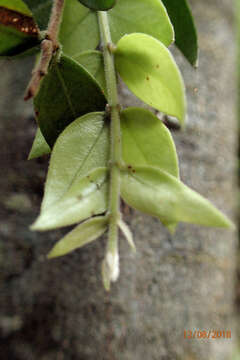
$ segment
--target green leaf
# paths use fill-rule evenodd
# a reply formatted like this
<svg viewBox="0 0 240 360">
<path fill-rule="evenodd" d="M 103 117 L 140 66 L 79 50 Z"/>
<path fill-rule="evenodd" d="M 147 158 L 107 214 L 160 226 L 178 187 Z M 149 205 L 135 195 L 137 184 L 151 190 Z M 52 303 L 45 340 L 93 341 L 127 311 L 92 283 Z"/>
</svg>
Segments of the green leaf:
<svg viewBox="0 0 240 360">
<path fill-rule="evenodd" d="M 40 129 L 38 128 L 36 133 L 34 141 L 30 152 L 28 158 L 28 160 L 34 159 L 50 153 L 51 151 L 51 150 L 42 134 Z"/>
<path fill-rule="evenodd" d="M 108 12 L 111 32 L 111 35 L 113 42 L 117 43 L 120 38 L 125 35 L 138 32 L 139 33 L 144 33 L 152 36 L 159 40 L 168 46 L 174 41 L 174 31 L 168 16 L 166 10 L 161 1 L 157 0 L 118 0 L 116 6 Z"/>
<path fill-rule="evenodd" d="M 77 61 L 80 64 L 96 79 L 98 83 L 104 91 L 105 95 L 107 93 L 106 86 L 104 68 L 103 54 L 99 51 L 86 51 L 74 56 L 73 59 Z"/>
<path fill-rule="evenodd" d="M 102 236 L 107 229 L 108 225 L 108 218 L 105 216 L 99 216 L 86 221 L 78 226 L 73 230 L 65 236 L 56 244 L 48 255 L 48 258 L 54 258 L 65 255 L 95 240 L 99 237 Z"/>
<path fill-rule="evenodd" d="M 131 206 L 143 212 L 157 217 L 162 221 L 169 223 L 184 222 L 197 224 L 206 226 L 221 227 L 227 228 L 232 226 L 231 222 L 207 200 L 186 186 L 174 177 L 162 170 L 150 166 L 148 167 L 135 167 L 128 171 L 121 172 L 121 194 L 124 200 Z"/>
<path fill-rule="evenodd" d="M 149 105 L 169 115 L 174 116 L 183 124 L 186 110 L 186 105 L 184 85 L 180 72 L 169 50 L 159 41 L 150 36 L 143 34 L 132 34 L 124 36 L 118 43 L 115 55 L 116 68 L 122 78 L 126 84 L 134 94 Z"/>
<path fill-rule="evenodd" d="M 96 10 L 101 11 L 108 10 L 114 6 L 116 2 L 116 0 L 79 0 L 83 5 L 93 10 Z"/>
<path fill-rule="evenodd" d="M 193 66 L 197 66 L 198 58 L 198 45 L 197 32 L 192 14 L 189 6 L 187 0 L 162 0 L 162 1 L 166 7 L 175 31 L 175 42 L 178 47 L 182 52 L 183 54 Z"/>
<path fill-rule="evenodd" d="M 178 160 L 175 145 L 170 132 L 164 124 L 151 112 L 145 109 L 137 108 L 129 108 L 121 112 L 122 145 L 123 160 L 130 166 L 143 166 L 148 165 L 158 167 L 176 177 L 179 178 L 179 173 Z M 172 234 L 175 230 L 177 224 L 167 224 L 169 223 L 162 221 Z"/>
<path fill-rule="evenodd" d="M 44 231 L 75 224 L 92 216 L 106 212 L 107 204 L 107 176 L 108 172 L 106 168 L 97 168 L 83 177 L 74 179 L 72 184 L 69 184 L 69 188 L 59 200 L 41 212 L 35 223 L 31 227 L 32 230 Z"/>
<path fill-rule="evenodd" d="M 28 51 L 29 49 L 33 48 L 39 44 L 38 34 L 38 30 L 31 16 L 29 16 L 29 12 L 25 5 L 20 1 L 5 1 L 1 0 L 0 3 L 0 56 L 12 56 L 21 55 Z"/>
<path fill-rule="evenodd" d="M 95 50 L 99 43 L 100 39 L 97 16 L 96 12 L 94 12 L 82 5 L 76 0 L 65 0 L 65 5 L 63 17 L 60 34 L 60 41 L 63 46 L 63 50 L 66 55 L 72 56 L 84 51 L 89 50 Z"/>
<path fill-rule="evenodd" d="M 105 167 L 109 159 L 109 130 L 108 125 L 104 120 L 104 113 L 91 113 L 79 118 L 69 125 L 58 138 L 52 151 L 45 189 L 45 192 L 42 205 L 42 210 L 44 210 L 61 198 L 75 179 L 84 177 L 88 173 L 94 169 L 100 167 Z"/>
<path fill-rule="evenodd" d="M 122 147 L 122 152 L 123 160 L 130 166 L 137 166 L 148 165 L 158 167 L 176 177 L 179 177 L 179 172 L 177 155 L 175 146 L 170 132 L 167 128 L 153 113 L 148 110 L 139 108 L 129 108 L 121 112 Z"/>
<path fill-rule="evenodd" d="M 0 0 L 0 7 L 4 7 L 9 9 L 12 10 L 19 12 L 26 15 L 30 16 L 32 15 L 31 12 L 24 2 L 21 0 Z"/>
<path fill-rule="evenodd" d="M 63 55 L 59 61 L 53 61 L 47 74 L 42 81 L 40 89 L 34 101 L 35 110 L 37 118 L 41 131 L 47 142 L 52 147 L 57 138 L 64 128 L 78 117 L 87 113 L 104 110 L 106 105 L 106 99 L 99 85 L 89 73 L 79 64 L 75 61 Z"/>
<path fill-rule="evenodd" d="M 52 7 L 53 3 L 53 0 L 23 0 L 31 11 L 36 22 L 41 30 L 46 30 L 50 17 Z"/>
</svg>

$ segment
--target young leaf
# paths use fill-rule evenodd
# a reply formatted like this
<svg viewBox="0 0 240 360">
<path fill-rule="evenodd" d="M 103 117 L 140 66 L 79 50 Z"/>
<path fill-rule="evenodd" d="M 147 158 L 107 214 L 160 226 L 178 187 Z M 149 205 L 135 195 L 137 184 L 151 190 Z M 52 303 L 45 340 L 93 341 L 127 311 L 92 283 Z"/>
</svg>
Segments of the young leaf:
<svg viewBox="0 0 240 360">
<path fill-rule="evenodd" d="M 94 169 L 100 167 L 105 167 L 109 159 L 109 130 L 108 125 L 104 120 L 104 113 L 91 113 L 79 118 L 69 125 L 58 138 L 52 151 L 43 200 L 41 210 L 45 211 L 52 205 L 63 197 L 75 179 L 80 179 L 85 176 Z"/>
<path fill-rule="evenodd" d="M 38 33 L 38 29 L 26 7 L 22 2 L 10 0 L 11 1 L 6 1 L 1 0 L 0 3 L 0 56 L 14 56 L 22 54 L 39 44 Z"/>
<path fill-rule="evenodd" d="M 122 147 L 122 152 L 123 160 L 130 166 L 137 166 L 148 165 L 158 167 L 176 177 L 179 177 L 179 172 L 177 155 L 175 146 L 171 134 L 165 125 L 150 111 L 142 108 L 129 108 L 121 112 Z"/>
<path fill-rule="evenodd" d="M 99 51 L 86 51 L 74 56 L 73 59 L 75 60 L 80 64 L 96 79 L 98 83 L 104 91 L 105 95 L 107 93 L 106 86 L 104 68 L 103 54 Z"/>
<path fill-rule="evenodd" d="M 128 171 L 123 171 L 121 175 L 121 194 L 126 203 L 135 208 L 145 213 L 155 216 L 169 224 L 178 222 L 178 221 L 197 224 L 206 226 L 221 227 L 227 228 L 232 227 L 232 223 L 207 200 L 186 186 L 177 179 L 164 171 L 153 167 L 135 167 Z"/>
<path fill-rule="evenodd" d="M 136 252 L 136 248 L 134 243 L 133 238 L 131 231 L 127 225 L 123 220 L 120 220 L 118 223 L 119 227 L 121 230 L 126 239 L 130 246 L 133 251 Z"/>
<path fill-rule="evenodd" d="M 182 52 L 183 54 L 193 66 L 197 66 L 198 56 L 198 44 L 197 33 L 192 14 L 189 6 L 187 0 L 162 0 L 167 10 L 175 30 L 175 42 L 178 47 Z"/>
<path fill-rule="evenodd" d="M 167 46 L 168 46 L 174 41 L 174 31 L 168 16 L 166 10 L 161 1 L 157 0 L 118 0 L 115 7 L 108 12 L 112 40 L 116 43 L 124 35 L 138 32 L 139 33 L 144 33 L 152 36 L 159 40 Z"/>
<path fill-rule="evenodd" d="M 79 64 L 75 61 L 63 55 L 59 61 L 53 60 L 48 72 L 41 84 L 40 89 L 34 101 L 35 111 L 40 129 L 48 144 L 52 146 L 63 129 L 78 117 L 87 113 L 104 110 L 106 105 L 106 99 L 99 85 L 89 73 Z"/>
<path fill-rule="evenodd" d="M 24 2 L 28 7 L 31 11 L 36 22 L 37 23 L 40 30 L 46 30 L 50 17 L 52 7 L 53 3 L 53 0 L 23 0 Z"/>
<path fill-rule="evenodd" d="M 126 84 L 134 94 L 149 105 L 169 115 L 175 116 L 183 125 L 185 116 L 186 106 L 185 93 L 183 81 L 179 70 L 169 50 L 159 41 L 150 36 L 143 34 L 133 34 L 125 36 L 119 41 L 115 52 L 116 66 L 118 72 Z"/>
<path fill-rule="evenodd" d="M 96 10 L 101 11 L 108 10 L 114 6 L 116 2 L 116 0 L 79 0 L 83 5 L 93 10 Z"/>
<path fill-rule="evenodd" d="M 30 152 L 28 158 L 28 160 L 34 159 L 50 153 L 51 151 L 51 150 L 42 134 L 40 129 L 38 128 L 36 133 L 34 141 Z"/>
<path fill-rule="evenodd" d="M 48 255 L 48 259 L 54 258 L 65 255 L 95 240 L 99 237 L 102 236 L 107 229 L 108 223 L 108 218 L 105 216 L 99 216 L 86 221 L 78 226 L 73 230 L 61 239 L 53 248 Z"/>
<path fill-rule="evenodd" d="M 75 55 L 87 50 L 95 50 L 99 43 L 100 39 L 97 16 L 96 12 L 92 11 L 79 3 L 77 0 L 66 0 L 65 4 L 62 23 L 60 33 L 60 41 L 63 47 L 64 53 L 70 56 Z"/>
<path fill-rule="evenodd" d="M 32 230 L 44 231 L 75 224 L 92 216 L 105 212 L 107 207 L 107 174 L 108 172 L 106 168 L 97 168 L 83 177 L 74 179 L 73 183 L 69 185 L 69 188 L 59 200 L 47 208 L 43 209 L 36 221 L 31 227 Z"/>
</svg>

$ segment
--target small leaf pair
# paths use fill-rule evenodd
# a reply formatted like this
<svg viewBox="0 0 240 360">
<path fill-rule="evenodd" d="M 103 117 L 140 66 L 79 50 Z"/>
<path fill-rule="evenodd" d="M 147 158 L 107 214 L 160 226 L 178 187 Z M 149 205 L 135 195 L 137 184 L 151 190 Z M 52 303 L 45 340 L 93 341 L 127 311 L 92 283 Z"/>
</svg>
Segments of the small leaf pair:
<svg viewBox="0 0 240 360">
<path fill-rule="evenodd" d="M 232 226 L 231 222 L 208 201 L 183 184 L 179 179 L 178 161 L 175 147 L 170 132 L 157 117 L 147 110 L 135 108 L 129 108 L 121 112 L 122 147 L 123 159 L 126 165 L 121 168 L 121 196 L 129 205 L 145 213 L 155 216 L 172 231 L 178 222 L 188 222 L 207 226 L 228 227 Z M 109 157 L 109 133 L 108 124 L 104 118 L 104 113 L 91 113 L 79 118 L 69 125 L 58 138 L 53 148 L 40 216 L 33 225 L 31 229 L 43 231 L 74 224 L 96 215 L 102 214 L 107 210 L 108 196 L 108 173 L 106 169 Z M 107 230 L 107 218 L 100 216 L 81 224 L 60 241 L 48 256 L 53 257 L 63 255 L 94 240 Z M 119 225 L 130 244 L 134 248 L 132 237 L 127 225 L 120 221 Z"/>
</svg>

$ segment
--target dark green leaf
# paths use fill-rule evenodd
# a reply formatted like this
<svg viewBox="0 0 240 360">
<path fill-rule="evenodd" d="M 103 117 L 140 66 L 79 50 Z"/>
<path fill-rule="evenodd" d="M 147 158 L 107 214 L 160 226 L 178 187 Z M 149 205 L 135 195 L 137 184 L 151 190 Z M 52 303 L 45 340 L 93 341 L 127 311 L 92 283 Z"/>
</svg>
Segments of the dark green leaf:
<svg viewBox="0 0 240 360">
<path fill-rule="evenodd" d="M 23 14 L 30 16 L 32 15 L 31 12 L 24 2 L 21 0 L 0 0 L 0 7 L 4 7 L 9 9 L 12 10 L 16 11 Z"/>
<path fill-rule="evenodd" d="M 65 255 L 71 252 L 76 249 L 80 248 L 85 245 L 95 240 L 103 234 L 107 230 L 108 224 L 108 218 L 104 216 L 99 216 L 86 221 L 78 226 L 73 230 L 65 236 L 56 244 L 48 255 L 48 258 L 53 258 Z"/>
<path fill-rule="evenodd" d="M 161 42 L 150 36 L 143 34 L 132 34 L 124 36 L 118 43 L 115 55 L 116 68 L 123 80 L 133 93 L 149 105 L 169 115 L 175 116 L 182 123 L 184 123 L 186 108 L 186 104 L 184 84 L 179 70 L 170 52 Z"/>
<path fill-rule="evenodd" d="M 51 151 L 51 150 L 42 134 L 40 129 L 38 128 L 36 133 L 34 141 L 30 152 L 28 158 L 28 160 L 34 159 L 50 153 Z"/>
<path fill-rule="evenodd" d="M 152 36 L 159 40 L 167 46 L 168 46 L 174 41 L 174 31 L 166 11 L 161 1 L 157 0 L 118 0 L 116 6 L 108 12 L 112 39 L 116 44 L 123 35 L 134 33 L 144 33 Z"/>
<path fill-rule="evenodd" d="M 114 6 L 116 2 L 116 0 L 79 0 L 83 5 L 93 10 L 103 11 L 104 10 L 108 10 Z"/>
<path fill-rule="evenodd" d="M 32 18 L 30 13 L 25 4 L 20 1 L 12 0 L 0 0 L 0 56 L 14 56 L 24 54 L 25 52 L 39 44 L 38 35 L 38 29 Z"/>
<path fill-rule="evenodd" d="M 150 166 L 148 167 L 135 167 L 128 171 L 123 171 L 121 177 L 122 181 L 121 186 L 121 194 L 124 200 L 131 206 L 145 213 L 155 216 L 169 224 L 179 222 L 179 221 L 207 226 L 220 227 L 232 227 L 232 223 L 208 201 L 182 183 L 176 178 L 161 170 Z"/>
<path fill-rule="evenodd" d="M 37 23 L 40 30 L 46 30 L 47 28 L 48 22 L 50 18 L 51 11 L 53 3 L 53 0 L 23 0 L 31 11 L 36 22 Z"/>
<path fill-rule="evenodd" d="M 175 41 L 177 46 L 181 50 L 184 55 L 193 66 L 197 66 L 198 56 L 198 44 L 197 33 L 192 14 L 188 4 L 187 0 L 162 0 L 167 10 L 173 25 L 174 25 L 175 35 Z"/>
<path fill-rule="evenodd" d="M 59 61 L 53 61 L 47 74 L 42 81 L 40 89 L 34 101 L 35 111 L 40 129 L 48 144 L 52 146 L 57 138 L 64 128 L 78 117 L 87 113 L 95 111 L 101 111 L 105 109 L 106 103 L 106 99 L 99 85 L 89 73 L 79 64 L 75 61 L 63 55 Z"/>
</svg>

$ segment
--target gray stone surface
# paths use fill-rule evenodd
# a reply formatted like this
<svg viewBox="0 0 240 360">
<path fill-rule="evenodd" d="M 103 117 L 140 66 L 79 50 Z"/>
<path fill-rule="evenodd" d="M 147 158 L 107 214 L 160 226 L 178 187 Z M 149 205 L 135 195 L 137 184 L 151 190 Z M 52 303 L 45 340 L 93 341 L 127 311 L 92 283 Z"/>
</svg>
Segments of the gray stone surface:
<svg viewBox="0 0 240 360">
<path fill-rule="evenodd" d="M 229 231 L 203 228 L 189 225 L 180 225 L 175 235 L 171 236 L 157 220 L 124 207 L 125 218 L 133 231 L 138 251 L 135 257 L 130 253 L 125 240 L 121 238 L 121 276 L 119 282 L 113 286 L 110 295 L 104 292 L 99 275 L 105 240 L 101 240 L 64 258 L 51 261 L 45 261 L 45 255 L 63 232 L 57 231 L 41 234 L 30 232 L 28 228 L 38 212 L 48 158 L 26 162 L 34 132 L 31 105 L 22 102 L 22 94 L 30 74 L 31 60 L 1 61 L 0 100 L 0 166 L 1 170 L 0 185 L 0 280 L 1 284 L 0 305 L 0 351 L 2 359 L 25 360 L 180 360 L 230 360 L 234 342 L 234 313 L 233 309 L 236 235 Z M 185 78 L 189 104 L 188 119 L 186 131 L 173 133 L 180 159 L 182 180 L 211 200 L 230 217 L 234 219 L 235 189 L 236 144 L 234 44 L 232 3 L 221 0 L 204 1 L 191 1 L 199 30 L 201 55 L 199 69 L 195 72 L 174 49 Z M 232 330 L 232 340 L 184 340 L 184 330 L 190 329 Z M 129 102 L 129 94 L 125 91 L 122 96 L 125 103 Z"/>
</svg>

